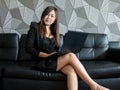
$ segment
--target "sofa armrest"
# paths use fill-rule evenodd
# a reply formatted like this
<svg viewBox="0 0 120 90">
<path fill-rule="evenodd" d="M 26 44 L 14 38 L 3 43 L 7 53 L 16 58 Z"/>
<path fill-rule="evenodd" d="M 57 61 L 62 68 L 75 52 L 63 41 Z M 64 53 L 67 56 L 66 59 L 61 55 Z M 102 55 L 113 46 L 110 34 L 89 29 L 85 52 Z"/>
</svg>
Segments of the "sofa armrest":
<svg viewBox="0 0 120 90">
<path fill-rule="evenodd" d="M 111 41 L 109 42 L 109 46 L 108 55 L 109 59 L 119 62 L 120 62 L 120 41 Z"/>
</svg>

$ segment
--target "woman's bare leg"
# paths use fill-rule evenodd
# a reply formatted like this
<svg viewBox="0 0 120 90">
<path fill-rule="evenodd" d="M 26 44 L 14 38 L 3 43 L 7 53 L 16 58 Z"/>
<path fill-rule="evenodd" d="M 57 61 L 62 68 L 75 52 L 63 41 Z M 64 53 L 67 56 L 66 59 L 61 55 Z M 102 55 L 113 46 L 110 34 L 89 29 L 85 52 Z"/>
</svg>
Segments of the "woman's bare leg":
<svg viewBox="0 0 120 90">
<path fill-rule="evenodd" d="M 68 90 L 78 90 L 78 78 L 76 73 L 74 69 L 72 69 L 74 68 L 69 65 L 67 65 L 61 69 L 61 73 L 62 71 L 66 76 L 67 74 L 67 82 Z"/>
<path fill-rule="evenodd" d="M 57 71 L 60 70 L 67 65 L 71 65 L 74 69 L 80 78 L 84 81 L 90 86 L 91 90 L 111 90 L 109 89 L 108 89 L 98 84 L 94 81 L 93 81 L 86 71 L 84 67 L 75 55 L 76 54 L 70 53 L 67 54 L 62 56 L 61 56 L 58 58 Z"/>
</svg>

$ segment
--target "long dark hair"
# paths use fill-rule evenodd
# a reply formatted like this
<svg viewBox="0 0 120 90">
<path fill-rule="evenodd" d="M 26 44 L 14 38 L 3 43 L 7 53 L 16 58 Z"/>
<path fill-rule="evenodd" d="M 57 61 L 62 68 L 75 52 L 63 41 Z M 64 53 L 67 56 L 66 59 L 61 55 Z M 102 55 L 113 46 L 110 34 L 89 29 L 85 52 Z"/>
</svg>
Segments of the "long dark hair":
<svg viewBox="0 0 120 90">
<path fill-rule="evenodd" d="M 48 6 L 43 12 L 41 16 L 41 19 L 39 23 L 40 23 L 40 32 L 41 38 L 45 38 L 46 30 L 46 29 L 44 21 L 45 16 L 49 14 L 52 10 L 54 10 L 56 15 L 56 18 L 54 22 L 50 27 L 51 33 L 54 37 L 56 41 L 57 46 L 59 46 L 59 36 L 58 23 L 58 12 L 57 8 L 56 8 L 53 6 Z"/>
</svg>

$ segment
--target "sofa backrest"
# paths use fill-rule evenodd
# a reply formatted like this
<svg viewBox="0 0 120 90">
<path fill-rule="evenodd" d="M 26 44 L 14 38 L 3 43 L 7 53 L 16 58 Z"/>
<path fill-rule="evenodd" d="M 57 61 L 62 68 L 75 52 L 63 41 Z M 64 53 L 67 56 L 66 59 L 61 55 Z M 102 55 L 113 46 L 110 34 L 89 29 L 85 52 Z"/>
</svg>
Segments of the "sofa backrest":
<svg viewBox="0 0 120 90">
<path fill-rule="evenodd" d="M 17 34 L 13 33 L 0 33 L 0 61 L 16 61 L 18 56 L 19 42 L 19 36 Z"/>
<path fill-rule="evenodd" d="M 18 61 L 31 61 L 32 59 L 32 55 L 26 52 L 26 44 L 27 34 L 22 34 L 20 40 L 19 44 L 19 48 Z"/>
<path fill-rule="evenodd" d="M 108 46 L 109 41 L 108 43 L 108 38 L 106 34 L 90 33 L 77 32 L 73 31 L 68 31 L 68 33 L 66 33 L 65 38 L 66 40 L 63 41 L 67 42 L 69 41 L 68 47 L 70 44 L 70 39 L 72 44 L 73 42 L 73 45 L 71 47 L 77 48 L 74 50 L 80 51 L 76 53 L 75 53 L 80 60 L 87 60 L 100 59 L 104 59 L 106 56 L 108 49 L 109 44 Z M 66 35 L 68 38 L 68 35 L 71 35 L 69 39 L 66 39 Z M 81 39 L 82 35 L 84 38 L 82 38 L 83 39 L 81 43 Z M 74 44 L 78 44 L 81 46 L 79 47 Z M 72 36 L 74 35 L 75 37 Z M 77 50 L 78 49 L 80 50 Z"/>
</svg>

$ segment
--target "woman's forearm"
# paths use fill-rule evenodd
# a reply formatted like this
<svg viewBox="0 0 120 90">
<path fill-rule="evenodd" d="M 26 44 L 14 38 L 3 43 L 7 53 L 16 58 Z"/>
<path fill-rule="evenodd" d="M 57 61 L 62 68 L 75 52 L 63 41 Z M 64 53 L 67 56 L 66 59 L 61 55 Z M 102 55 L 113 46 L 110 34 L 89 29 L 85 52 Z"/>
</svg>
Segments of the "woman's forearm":
<svg viewBox="0 0 120 90">
<path fill-rule="evenodd" d="M 47 53 L 43 52 L 39 52 L 38 57 L 39 57 L 45 58 L 52 55 L 56 53 L 57 52 Z"/>
</svg>

